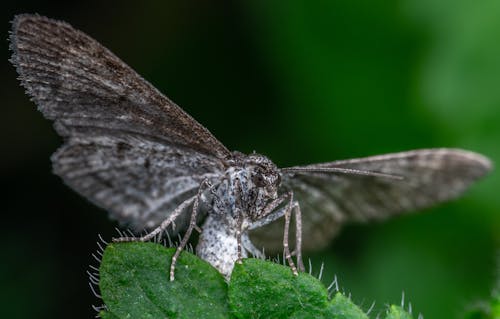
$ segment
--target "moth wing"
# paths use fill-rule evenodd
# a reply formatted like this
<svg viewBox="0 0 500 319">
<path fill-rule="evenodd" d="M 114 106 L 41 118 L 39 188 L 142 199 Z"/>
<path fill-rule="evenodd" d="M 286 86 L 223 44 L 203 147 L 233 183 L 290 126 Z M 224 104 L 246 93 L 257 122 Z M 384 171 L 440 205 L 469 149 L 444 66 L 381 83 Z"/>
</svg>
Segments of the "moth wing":
<svg viewBox="0 0 500 319">
<path fill-rule="evenodd" d="M 299 203 L 302 211 L 303 243 L 303 250 L 314 250 L 325 246 L 334 236 L 342 224 L 349 222 L 365 222 L 385 219 L 389 217 L 421 209 L 458 197 L 475 181 L 485 175 L 491 168 L 491 162 L 483 156 L 472 152 L 456 149 L 424 149 L 411 151 L 297 167 L 304 171 L 294 172 L 295 167 L 283 170 L 283 188 L 293 190 L 296 199 Z M 281 251 L 280 243 L 283 235 L 283 222 L 279 220 L 256 231 L 255 236 L 265 238 L 260 244 L 271 243 L 265 246 L 267 251 Z M 358 174 L 330 173 L 324 172 L 329 168 L 339 168 L 386 174 L 389 176 L 370 176 Z"/>
<path fill-rule="evenodd" d="M 18 72 L 21 83 L 45 117 L 53 121 L 55 129 L 64 138 L 65 143 L 52 157 L 54 172 L 63 178 L 66 183 L 82 195 L 111 213 L 118 220 L 130 223 L 137 229 L 154 226 L 174 207 L 196 189 L 202 177 L 219 175 L 223 165 L 223 159 L 231 153 L 211 133 L 141 77 L 111 52 L 87 35 L 75 29 L 68 24 L 36 15 L 20 15 L 15 17 L 10 38 L 10 46 L 13 52 L 11 60 Z"/>
<path fill-rule="evenodd" d="M 88 137 L 83 140 L 72 139 L 62 146 L 52 157 L 53 169 L 56 174 L 62 177 L 65 183 L 92 202 L 110 212 L 112 217 L 138 231 L 156 227 L 183 201 L 196 194 L 200 182 L 205 178 L 213 182 L 220 176 L 221 167 L 211 158 L 201 153 L 173 145 L 161 144 L 129 135 L 109 138 L 105 137 L 92 138 Z M 176 221 L 178 231 L 186 226 L 190 214 L 183 214 Z"/>
</svg>

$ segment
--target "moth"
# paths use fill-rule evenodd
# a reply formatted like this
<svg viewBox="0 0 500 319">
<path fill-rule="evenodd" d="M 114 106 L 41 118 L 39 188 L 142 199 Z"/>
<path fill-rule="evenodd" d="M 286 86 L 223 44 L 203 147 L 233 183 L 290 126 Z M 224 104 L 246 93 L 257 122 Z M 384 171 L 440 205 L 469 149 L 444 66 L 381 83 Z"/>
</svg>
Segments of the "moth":
<svg viewBox="0 0 500 319">
<path fill-rule="evenodd" d="M 283 249 L 293 272 L 303 269 L 301 251 L 318 249 L 326 245 L 344 223 L 378 220 L 427 207 L 459 196 L 475 181 L 485 175 L 493 166 L 485 156 L 459 149 L 426 149 L 279 169 L 268 157 L 256 153 L 248 154 L 230 151 L 205 128 L 108 50 L 89 36 L 65 23 L 37 15 L 23 14 L 15 17 L 10 35 L 11 61 L 18 71 L 21 84 L 45 117 L 54 122 L 55 129 L 65 142 L 52 156 L 53 170 L 66 184 L 92 202 L 106 210 L 115 219 L 138 232 L 148 230 L 148 234 L 140 238 L 120 238 L 116 241 L 148 240 L 167 231 L 174 234 L 180 231 L 185 233 L 171 264 L 170 277 L 173 281 L 175 262 L 194 229 L 200 232 L 196 252 L 229 279 L 234 263 L 251 254 L 259 256 L 262 246 L 269 252 Z M 289 232 L 295 236 L 295 252 L 291 252 L 288 243 Z M 294 215 L 295 227 L 290 227 L 290 220 Z M 296 267 L 293 261 L 293 254 L 298 262 Z"/>
</svg>

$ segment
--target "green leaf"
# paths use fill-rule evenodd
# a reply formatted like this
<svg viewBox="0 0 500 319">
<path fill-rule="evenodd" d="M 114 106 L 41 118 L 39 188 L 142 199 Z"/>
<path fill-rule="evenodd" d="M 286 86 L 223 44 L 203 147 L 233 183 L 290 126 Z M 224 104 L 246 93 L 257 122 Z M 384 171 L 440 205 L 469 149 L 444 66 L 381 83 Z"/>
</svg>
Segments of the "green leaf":
<svg viewBox="0 0 500 319">
<path fill-rule="evenodd" d="M 235 264 L 229 287 L 217 270 L 206 262 L 187 252 L 181 254 L 176 267 L 174 282 L 169 280 L 169 266 L 176 248 L 166 248 L 158 244 L 150 243 L 121 243 L 108 245 L 105 250 L 100 268 L 100 291 L 107 310 L 98 314 L 104 319 L 145 318 L 283 318 L 301 319 L 306 318 L 368 319 L 367 315 L 347 297 L 338 291 L 331 300 L 325 286 L 316 278 L 306 273 L 294 276 L 289 267 L 258 259 L 245 259 L 242 264 Z M 410 319 L 411 317 L 399 307 L 393 306 L 389 309 L 387 319 Z"/>
<path fill-rule="evenodd" d="M 169 281 L 169 267 L 175 248 L 166 248 L 160 245 L 152 243 L 121 243 L 108 245 L 105 250 L 100 268 L 100 285 L 101 294 L 109 312 L 100 314 L 104 318 L 229 318 L 227 299 L 227 285 L 220 273 L 206 262 L 187 252 L 183 252 L 177 262 L 174 281 Z"/>
<path fill-rule="evenodd" d="M 120 318 L 116 316 L 112 313 L 107 311 L 102 311 L 99 313 L 99 317 L 102 319 L 118 319 Z"/>
<path fill-rule="evenodd" d="M 332 300 L 331 299 L 329 310 L 334 318 L 339 319 L 368 319 L 368 316 L 346 296 L 339 292 L 338 292 Z"/>
<path fill-rule="evenodd" d="M 401 307 L 399 306 L 391 305 L 386 316 L 385 319 L 412 319 L 412 316 Z"/>
<path fill-rule="evenodd" d="M 293 275 L 289 267 L 287 267 L 257 259 L 245 259 L 242 264 L 235 265 L 229 287 L 229 303 L 234 315 L 238 318 L 333 318 L 366 319 L 366 315 L 346 297 L 339 293 L 329 302 L 328 291 L 319 280 L 306 273 L 301 273 L 297 276 Z"/>
</svg>

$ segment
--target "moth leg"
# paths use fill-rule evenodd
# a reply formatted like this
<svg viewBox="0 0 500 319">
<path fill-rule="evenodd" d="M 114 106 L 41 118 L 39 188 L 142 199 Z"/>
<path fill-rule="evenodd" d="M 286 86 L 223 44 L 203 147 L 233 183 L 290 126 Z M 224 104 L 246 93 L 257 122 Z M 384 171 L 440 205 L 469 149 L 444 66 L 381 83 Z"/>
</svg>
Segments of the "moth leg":
<svg viewBox="0 0 500 319">
<path fill-rule="evenodd" d="M 176 218 L 182 213 L 183 213 L 186 208 L 194 202 L 198 195 L 189 198 L 180 204 L 158 227 L 144 236 L 140 237 L 121 237 L 112 239 L 113 242 L 143 242 L 148 241 L 164 231 L 165 231 L 168 226 L 173 223 Z"/>
<path fill-rule="evenodd" d="M 298 270 L 303 271 L 305 268 L 303 264 L 301 247 L 302 245 L 302 223 L 300 206 L 298 202 L 293 200 L 293 192 L 290 191 L 272 202 L 259 214 L 255 221 L 250 224 L 247 228 L 249 230 L 256 229 L 266 225 L 284 216 L 285 216 L 285 228 L 284 241 L 286 240 L 288 248 L 289 226 L 290 219 L 288 222 L 288 227 L 286 224 L 287 213 L 289 214 L 288 218 L 289 220 L 293 211 L 295 213 L 296 223 L 296 247 L 294 253 L 289 253 L 290 256 L 295 255 L 297 259 L 297 264 Z M 273 212 L 285 199 L 289 199 L 289 203 L 285 207 Z M 291 264 L 292 272 L 293 268 Z"/>
<path fill-rule="evenodd" d="M 236 263 L 241 264 L 242 262 L 242 229 L 243 217 L 241 213 L 242 212 L 240 212 L 237 217 L 237 228 L 236 232 L 237 244 L 237 258 Z"/>
<path fill-rule="evenodd" d="M 280 196 L 276 199 L 267 204 L 262 211 L 257 214 L 254 219 L 257 220 L 263 219 L 265 217 L 269 215 L 279 207 L 284 201 L 291 198 L 292 196 L 292 192 L 290 191 Z"/>
<path fill-rule="evenodd" d="M 298 202 L 294 202 L 292 210 L 293 209 L 295 213 L 296 223 L 296 243 L 295 252 L 297 263 L 298 270 L 303 272 L 306 270 L 305 269 L 302 258 L 302 249 L 301 251 L 302 243 L 302 226 L 301 211 L 300 206 Z M 292 196 L 293 198 L 293 193 Z"/>
<path fill-rule="evenodd" d="M 204 179 L 200 184 L 197 194 L 195 197 L 192 211 L 189 225 L 184 235 L 173 256 L 171 261 L 170 270 L 170 281 L 173 281 L 175 278 L 174 274 L 175 270 L 175 266 L 178 258 L 180 254 L 185 247 L 192 233 L 193 229 L 199 229 L 196 223 L 197 218 L 200 199 L 202 194 L 205 190 L 205 186 L 206 187 L 210 188 L 211 186 L 208 179 Z"/>
<path fill-rule="evenodd" d="M 286 208 L 288 207 L 284 207 L 276 211 L 275 210 L 287 199 L 291 198 L 291 192 L 282 195 L 278 198 L 269 203 L 261 212 L 254 217 L 250 225 L 247 226 L 246 229 L 251 230 L 259 228 L 268 224 L 284 216 Z"/>
<path fill-rule="evenodd" d="M 292 208 L 293 210 L 293 202 L 291 201 L 290 200 L 285 210 L 285 215 L 284 213 L 285 219 L 284 233 L 283 240 L 284 254 L 287 261 L 291 269 L 293 274 L 296 276 L 298 275 L 297 267 L 296 267 L 294 262 L 293 261 L 289 247 L 289 230 Z"/>
<path fill-rule="evenodd" d="M 234 185 L 234 193 L 235 201 L 234 208 L 236 215 L 236 228 L 237 250 L 237 258 L 236 263 L 241 264 L 242 262 L 242 244 L 243 222 L 244 218 L 243 213 L 241 209 L 241 199 L 242 187 L 241 182 L 239 178 L 235 178 Z"/>
</svg>

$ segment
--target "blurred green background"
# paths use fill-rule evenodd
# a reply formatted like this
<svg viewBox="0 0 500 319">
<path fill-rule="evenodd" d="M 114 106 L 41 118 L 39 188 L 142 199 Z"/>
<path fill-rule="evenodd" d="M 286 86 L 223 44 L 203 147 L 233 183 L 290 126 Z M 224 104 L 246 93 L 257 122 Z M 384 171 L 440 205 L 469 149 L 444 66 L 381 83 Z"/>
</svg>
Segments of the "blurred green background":
<svg viewBox="0 0 500 319">
<path fill-rule="evenodd" d="M 404 0 L 400 1 L 241 1 L 92 1 L 81 2 L 57 1 L 11 1 L 2 3 L 1 20 L 4 40 L 15 13 L 34 12 L 69 22 L 104 44 L 207 127 L 230 149 L 248 152 L 255 151 L 270 156 L 280 167 L 428 147 L 459 147 L 481 152 L 500 164 L 500 4 L 497 0 L 469 1 Z M 1 53 L 1 108 L 0 112 L 2 204 L 2 249 L 0 267 L 0 302 L 2 318 L 89 318 L 95 316 L 90 304 L 100 304 L 88 287 L 86 272 L 89 264 L 96 264 L 91 255 L 96 249 L 97 233 L 110 240 L 116 226 L 106 215 L 70 190 L 51 171 L 49 156 L 62 142 L 20 88 L 14 69 L 7 61 L 9 54 L 7 41 L 3 41 Z M 324 281 L 328 284 L 336 273 L 341 288 L 366 309 L 376 300 L 372 316 L 383 311 L 386 303 L 399 303 L 403 290 L 416 314 L 421 313 L 427 318 L 461 318 L 464 310 L 489 294 L 497 271 L 495 263 L 500 241 L 500 176 L 497 170 L 458 201 L 380 224 L 347 226 L 328 250 L 312 256 L 316 273 L 325 262 Z"/>
</svg>

